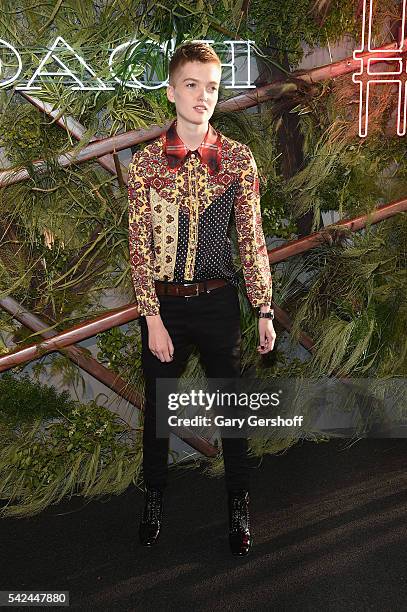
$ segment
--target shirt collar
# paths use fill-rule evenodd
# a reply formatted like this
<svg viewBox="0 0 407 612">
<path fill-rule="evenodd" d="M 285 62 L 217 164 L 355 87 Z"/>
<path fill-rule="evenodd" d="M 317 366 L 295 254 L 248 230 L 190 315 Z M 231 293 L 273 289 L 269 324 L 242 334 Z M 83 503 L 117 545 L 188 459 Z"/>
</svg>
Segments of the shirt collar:
<svg viewBox="0 0 407 612">
<path fill-rule="evenodd" d="M 219 133 L 208 123 L 208 130 L 202 143 L 196 151 L 201 159 L 207 166 L 210 174 L 219 173 L 221 162 L 221 141 Z M 176 118 L 164 134 L 164 149 L 168 162 L 169 168 L 176 171 L 183 163 L 190 151 L 178 135 L 176 128 Z"/>
</svg>

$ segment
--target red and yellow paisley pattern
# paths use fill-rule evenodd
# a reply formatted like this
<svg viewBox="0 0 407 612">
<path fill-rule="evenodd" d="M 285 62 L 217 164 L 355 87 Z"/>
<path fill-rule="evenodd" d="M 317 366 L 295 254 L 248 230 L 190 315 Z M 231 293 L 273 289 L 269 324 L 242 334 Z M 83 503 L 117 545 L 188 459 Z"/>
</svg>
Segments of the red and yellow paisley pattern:
<svg viewBox="0 0 407 612">
<path fill-rule="evenodd" d="M 271 303 L 272 279 L 262 226 L 258 174 L 255 160 L 248 146 L 233 140 L 216 131 L 210 124 L 204 141 L 198 151 L 190 152 L 178 137 L 173 123 L 170 129 L 134 155 L 129 166 L 128 192 L 129 204 L 129 240 L 131 272 L 140 315 L 157 315 L 161 307 L 155 292 L 154 280 L 184 282 L 211 277 L 228 277 L 229 268 L 219 260 L 219 270 L 216 264 L 216 254 L 223 253 L 230 242 L 226 236 L 229 217 L 233 208 L 243 273 L 248 297 L 253 307 Z M 213 253 L 215 261 L 210 261 Z"/>
</svg>

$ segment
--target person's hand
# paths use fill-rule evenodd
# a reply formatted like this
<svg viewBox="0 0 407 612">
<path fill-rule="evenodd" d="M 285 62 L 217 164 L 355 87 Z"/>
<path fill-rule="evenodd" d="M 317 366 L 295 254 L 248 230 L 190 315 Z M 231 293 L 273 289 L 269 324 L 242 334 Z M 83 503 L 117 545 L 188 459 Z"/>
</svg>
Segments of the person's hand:
<svg viewBox="0 0 407 612">
<path fill-rule="evenodd" d="M 260 344 L 257 348 L 259 354 L 265 354 L 273 350 L 276 337 L 272 319 L 263 318 L 259 318 L 259 334 Z"/>
<path fill-rule="evenodd" d="M 150 351 L 162 362 L 170 362 L 173 360 L 174 348 L 171 338 L 161 319 L 160 315 L 146 317 L 148 328 L 148 343 Z"/>
</svg>

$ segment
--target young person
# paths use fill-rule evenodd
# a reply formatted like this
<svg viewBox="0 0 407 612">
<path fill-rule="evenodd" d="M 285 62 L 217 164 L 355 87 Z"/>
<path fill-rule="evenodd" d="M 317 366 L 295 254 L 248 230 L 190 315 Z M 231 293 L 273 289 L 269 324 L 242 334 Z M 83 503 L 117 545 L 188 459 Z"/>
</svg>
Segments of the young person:
<svg viewBox="0 0 407 612">
<path fill-rule="evenodd" d="M 144 510 L 139 529 L 140 542 L 148 547 L 156 543 L 161 527 L 164 490 L 167 484 L 168 438 L 156 437 L 156 381 L 161 378 L 179 378 L 194 346 L 198 348 L 207 377 L 237 379 L 240 375 L 240 346 L 241 340 L 238 278 L 233 265 L 230 241 L 227 234 L 231 222 L 235 223 L 247 295 L 253 307 L 259 310 L 259 354 L 265 354 L 274 348 L 275 336 L 272 320 L 274 314 L 271 308 L 272 281 L 262 226 L 256 163 L 248 146 L 231 139 L 214 129 L 209 123 L 217 102 L 221 75 L 221 61 L 214 51 L 207 43 L 191 42 L 178 47 L 170 60 L 167 98 L 176 105 L 176 118 L 167 131 L 135 154 L 129 167 L 129 241 L 132 277 L 139 310 L 142 339 L 142 363 L 146 392 L 143 444 L 143 471 L 145 490 Z M 249 498 L 250 488 L 246 437 L 232 438 L 221 435 L 228 501 L 230 549 L 235 556 L 248 554 L 252 542 L 249 520 Z"/>
</svg>

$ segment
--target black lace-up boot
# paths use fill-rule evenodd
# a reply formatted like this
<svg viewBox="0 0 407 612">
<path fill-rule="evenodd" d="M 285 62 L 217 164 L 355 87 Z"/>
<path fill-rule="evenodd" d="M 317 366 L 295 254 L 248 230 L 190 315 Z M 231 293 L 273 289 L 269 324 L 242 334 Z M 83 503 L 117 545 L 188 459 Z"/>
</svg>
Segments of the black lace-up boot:
<svg viewBox="0 0 407 612">
<path fill-rule="evenodd" d="M 240 490 L 242 491 L 230 491 L 228 495 L 229 521 L 229 541 L 231 550 L 233 555 L 243 556 L 248 554 L 252 543 L 252 539 L 250 531 L 249 506 L 249 495 L 248 491 Z"/>
<path fill-rule="evenodd" d="M 162 502 L 163 494 L 161 490 L 152 488 L 146 488 L 145 493 L 145 502 L 143 514 L 139 527 L 139 536 L 141 544 L 145 546 L 151 546 L 156 543 L 161 529 L 162 512 L 163 508 Z"/>
</svg>

